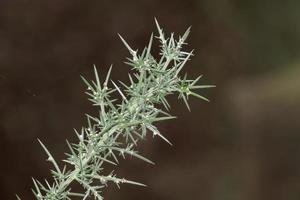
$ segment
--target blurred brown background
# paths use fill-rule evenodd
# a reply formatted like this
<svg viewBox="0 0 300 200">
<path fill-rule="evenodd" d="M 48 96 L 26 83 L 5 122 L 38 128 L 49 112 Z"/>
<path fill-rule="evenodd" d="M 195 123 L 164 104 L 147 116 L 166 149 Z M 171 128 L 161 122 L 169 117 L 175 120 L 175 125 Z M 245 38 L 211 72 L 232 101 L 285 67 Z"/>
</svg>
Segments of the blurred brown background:
<svg viewBox="0 0 300 200">
<path fill-rule="evenodd" d="M 73 128 L 79 128 L 85 124 L 84 113 L 95 113 L 84 93 L 85 86 L 79 78 L 80 74 L 92 79 L 92 64 L 97 64 L 103 78 L 109 65 L 114 64 L 112 76 L 116 80 L 125 80 L 130 67 L 123 65 L 124 57 L 128 55 L 116 34 L 121 33 L 133 47 L 140 49 L 146 44 L 151 32 L 155 31 L 154 18 L 156 16 L 167 32 L 181 33 L 192 24 L 192 33 L 189 40 L 190 48 L 196 48 L 196 54 L 186 69 L 193 78 L 198 74 L 205 74 L 202 84 L 216 84 L 217 88 L 202 92 L 211 99 L 211 104 L 191 99 L 192 113 L 188 112 L 183 103 L 178 104 L 176 98 L 170 98 L 173 106 L 172 113 L 180 117 L 174 121 L 163 122 L 159 125 L 160 129 L 174 144 L 172 148 L 158 139 L 144 141 L 140 147 L 142 153 L 158 163 L 153 167 L 139 161 L 128 159 L 116 171 L 118 175 L 146 183 L 150 187 L 138 188 L 128 185 L 122 185 L 119 191 L 115 185 L 105 189 L 105 199 L 182 200 L 186 199 L 205 200 L 300 200 L 300 126 L 299 122 L 300 106 L 300 1 L 292 0 L 281 1 L 267 0 L 240 1 L 234 0 L 193 0 L 153 1 L 79 0 L 68 1 L 0 0 L 0 128 L 0 199 L 14 199 L 14 194 L 18 193 L 24 199 L 33 199 L 30 190 L 32 176 L 40 179 L 49 177 L 49 165 L 45 160 L 45 156 L 35 138 L 41 138 L 57 158 L 62 159 L 66 150 L 65 138 L 74 140 Z"/>
</svg>

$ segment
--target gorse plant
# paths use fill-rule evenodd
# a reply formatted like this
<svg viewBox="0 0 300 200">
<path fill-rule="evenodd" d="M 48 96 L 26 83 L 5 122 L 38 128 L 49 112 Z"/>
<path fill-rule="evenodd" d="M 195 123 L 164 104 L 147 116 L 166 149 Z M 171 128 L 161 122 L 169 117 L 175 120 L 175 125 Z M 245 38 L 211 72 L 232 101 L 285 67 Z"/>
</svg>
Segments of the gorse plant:
<svg viewBox="0 0 300 200">
<path fill-rule="evenodd" d="M 178 92 L 179 98 L 183 100 L 189 110 L 188 97 L 193 96 L 207 101 L 209 100 L 193 91 L 199 89 L 214 87 L 210 85 L 199 85 L 197 84 L 201 77 L 190 80 L 186 76 L 181 77 L 180 73 L 182 69 L 193 54 L 193 52 L 186 52 L 182 49 L 190 32 L 190 28 L 180 37 L 176 40 L 173 33 L 167 38 L 162 29 L 155 19 L 157 25 L 158 33 L 157 37 L 160 43 L 160 58 L 156 59 L 151 53 L 151 48 L 153 40 L 153 33 L 151 36 L 148 46 L 144 48 L 141 54 L 131 48 L 124 39 L 120 36 L 121 40 L 129 51 L 130 55 L 126 63 L 131 66 L 134 72 L 128 76 L 131 84 L 127 85 L 121 81 L 117 84 L 111 80 L 112 88 L 108 87 L 112 68 L 111 66 L 103 83 L 101 83 L 95 67 L 95 81 L 88 81 L 82 77 L 83 80 L 87 86 L 87 90 L 86 94 L 90 97 L 89 99 L 95 106 L 100 108 L 99 112 L 99 116 L 93 116 L 87 115 L 87 127 L 82 127 L 80 131 L 74 130 L 78 138 L 78 143 L 67 143 L 70 152 L 66 154 L 66 159 L 61 161 L 64 163 L 63 167 L 56 161 L 43 143 L 38 140 L 48 157 L 48 161 L 52 163 L 54 167 L 52 171 L 53 180 L 50 184 L 46 179 L 43 183 L 33 178 L 34 187 L 32 190 L 36 199 L 41 200 L 63 200 L 70 199 L 75 196 L 80 197 L 83 199 L 93 198 L 99 200 L 103 199 L 101 192 L 108 182 L 112 182 L 118 185 L 122 183 L 126 183 L 141 186 L 145 186 L 144 184 L 122 178 L 118 178 L 114 173 L 105 173 L 103 164 L 117 165 L 119 161 L 119 157 L 132 156 L 149 163 L 154 164 L 153 162 L 139 154 L 135 149 L 139 140 L 143 139 L 150 133 L 161 138 L 168 143 L 171 144 L 159 131 L 153 123 L 164 120 L 175 118 L 166 112 L 171 108 L 165 96 Z M 78 192 L 72 191 L 70 185 L 75 182 L 79 183 L 85 192 Z M 112 99 L 111 94 L 115 92 L 121 95 L 119 103 L 115 103 L 116 99 Z M 157 107 L 161 103 L 165 109 L 161 109 Z"/>
</svg>

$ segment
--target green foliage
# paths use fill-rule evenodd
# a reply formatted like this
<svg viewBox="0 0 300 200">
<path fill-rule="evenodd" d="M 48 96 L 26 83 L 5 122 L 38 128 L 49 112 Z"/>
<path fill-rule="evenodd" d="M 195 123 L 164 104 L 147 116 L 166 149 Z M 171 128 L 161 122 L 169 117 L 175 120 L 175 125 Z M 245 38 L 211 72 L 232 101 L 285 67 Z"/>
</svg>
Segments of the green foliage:
<svg viewBox="0 0 300 200">
<path fill-rule="evenodd" d="M 66 154 L 66 159 L 62 160 L 64 164 L 62 168 L 60 166 L 50 153 L 44 144 L 39 140 L 41 145 L 48 157 L 47 161 L 51 162 L 55 168 L 51 170 L 53 177 L 52 185 L 46 179 L 43 183 L 33 178 L 34 187 L 33 192 L 37 200 L 62 200 L 70 199 L 74 196 L 79 196 L 83 199 L 87 199 L 93 197 L 98 200 L 103 199 L 101 192 L 108 182 L 112 182 L 119 186 L 122 183 L 126 183 L 141 186 L 145 186 L 144 184 L 118 177 L 112 172 L 108 174 L 104 174 L 103 169 L 105 164 L 114 165 L 118 165 L 120 157 L 132 156 L 154 165 L 154 163 L 138 153 L 136 149 L 138 141 L 144 138 L 150 133 L 171 144 L 159 131 L 154 123 L 158 121 L 168 120 L 175 118 L 163 110 L 156 107 L 161 103 L 168 112 L 170 106 L 166 98 L 167 95 L 177 93 L 189 110 L 188 97 L 193 96 L 208 101 L 207 99 L 199 94 L 194 92 L 195 89 L 214 87 L 209 85 L 196 85 L 202 76 L 200 76 L 194 80 L 188 80 L 185 75 L 182 79 L 179 74 L 184 66 L 193 54 L 182 50 L 190 31 L 190 28 L 176 41 L 173 33 L 168 39 L 156 20 L 156 23 L 159 35 L 157 37 L 160 42 L 160 59 L 158 60 L 151 54 L 151 50 L 153 39 L 153 34 L 151 35 L 149 43 L 139 55 L 137 50 L 133 50 L 121 36 L 120 37 L 126 47 L 131 55 L 127 60 L 127 64 L 133 68 L 134 72 L 129 75 L 130 84 L 128 85 L 122 82 L 116 83 L 111 81 L 113 87 L 109 87 L 109 82 L 112 68 L 111 66 L 103 83 L 100 81 L 96 67 L 94 67 L 95 75 L 95 81 L 89 81 L 82 77 L 83 80 L 87 86 L 87 94 L 90 100 L 95 106 L 99 108 L 99 116 L 94 116 L 87 115 L 87 127 L 82 127 L 80 131 L 74 130 L 78 138 L 78 143 L 67 143 L 70 152 Z M 77 182 L 86 190 L 82 193 L 78 193 L 71 190 L 70 183 Z M 112 99 L 110 95 L 116 91 L 121 97 L 121 103 L 115 104 L 116 99 Z"/>
</svg>

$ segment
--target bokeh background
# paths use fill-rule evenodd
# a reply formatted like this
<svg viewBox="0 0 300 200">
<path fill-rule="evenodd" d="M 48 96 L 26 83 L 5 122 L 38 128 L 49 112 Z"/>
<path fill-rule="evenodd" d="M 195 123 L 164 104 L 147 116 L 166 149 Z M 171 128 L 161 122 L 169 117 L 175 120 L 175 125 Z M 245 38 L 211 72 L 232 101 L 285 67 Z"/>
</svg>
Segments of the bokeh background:
<svg viewBox="0 0 300 200">
<path fill-rule="evenodd" d="M 158 139 L 144 141 L 140 146 L 141 152 L 157 163 L 154 167 L 139 161 L 131 159 L 124 161 L 116 171 L 118 175 L 146 183 L 150 187 L 142 188 L 123 184 L 120 190 L 112 184 L 104 193 L 106 199 L 181 200 L 188 199 L 205 200 L 300 200 L 300 194 L 300 27 L 300 1 L 292 0 L 281 1 L 267 0 L 240 1 L 234 0 L 175 0 L 169 1 L 147 0 L 126 1 L 106 0 L 41 1 L 27 0 L 0 0 L 0 172 L 0 199 L 14 199 L 14 194 L 18 193 L 24 199 L 33 199 L 30 189 L 32 185 L 30 177 L 49 178 L 49 164 L 45 160 L 45 155 L 36 141 L 38 137 L 46 144 L 56 158 L 62 159 L 66 150 L 65 139 L 74 140 L 73 128 L 79 128 L 85 124 L 84 113 L 96 113 L 84 93 L 85 87 L 78 75 L 92 79 L 92 64 L 96 64 L 103 78 L 111 63 L 115 64 L 111 76 L 116 80 L 125 80 L 130 68 L 123 64 L 128 53 L 116 35 L 120 32 L 133 47 L 141 49 L 146 45 L 151 32 L 155 30 L 154 17 L 156 17 L 167 32 L 183 33 L 188 26 L 192 24 L 192 32 L 188 42 L 196 54 L 186 68 L 189 75 L 194 78 L 199 74 L 204 74 L 202 84 L 216 84 L 217 88 L 199 92 L 211 99 L 210 103 L 202 102 L 196 99 L 191 100 L 192 112 L 188 112 L 183 103 L 178 103 L 176 98 L 170 98 L 173 114 L 179 116 L 177 120 L 160 123 L 158 128 L 175 144 L 172 148 Z"/>
</svg>

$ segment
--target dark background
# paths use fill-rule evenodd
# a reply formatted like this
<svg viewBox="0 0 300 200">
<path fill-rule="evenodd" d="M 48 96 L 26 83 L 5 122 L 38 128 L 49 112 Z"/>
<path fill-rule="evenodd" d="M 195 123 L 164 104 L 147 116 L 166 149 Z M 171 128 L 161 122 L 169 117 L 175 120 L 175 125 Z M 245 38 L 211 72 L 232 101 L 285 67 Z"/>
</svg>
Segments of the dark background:
<svg viewBox="0 0 300 200">
<path fill-rule="evenodd" d="M 39 179 L 48 178 L 50 165 L 45 160 L 46 156 L 37 142 L 37 138 L 41 138 L 57 159 L 62 159 L 66 150 L 65 138 L 76 141 L 72 129 L 85 125 L 84 113 L 95 113 L 84 92 L 85 87 L 78 75 L 92 79 L 92 64 L 97 64 L 102 78 L 112 62 L 114 66 L 112 76 L 113 80 L 125 80 L 130 68 L 122 63 L 128 54 L 116 34 L 121 33 L 133 47 L 141 49 L 146 45 L 151 32 L 155 30 L 154 17 L 156 17 L 167 32 L 183 33 L 188 26 L 192 24 L 192 33 L 189 39 L 190 49 L 195 49 L 196 54 L 186 68 L 191 77 L 195 77 L 199 74 L 205 74 L 202 84 L 216 84 L 217 88 L 199 92 L 211 99 L 210 104 L 195 99 L 191 100 L 192 113 L 188 112 L 182 102 L 178 103 L 176 98 L 170 98 L 173 114 L 180 118 L 159 124 L 160 130 L 175 144 L 172 148 L 158 139 L 148 140 L 140 145 L 141 152 L 157 163 L 154 167 L 139 161 L 129 159 L 123 162 L 116 172 L 119 176 L 143 182 L 150 187 L 142 188 L 123 184 L 120 191 L 113 184 L 104 191 L 105 199 L 163 199 L 182 200 L 187 199 L 204 200 L 300 200 L 300 126 L 299 122 L 300 106 L 300 11 L 300 0 L 277 1 L 271 0 L 254 0 L 250 1 L 220 0 L 151 1 L 79 0 L 68 1 L 1 0 L 0 6 L 0 170 L 0 199 L 14 199 L 14 194 L 18 193 L 24 199 L 33 199 L 30 189 L 32 185 L 31 176 Z"/>
</svg>

